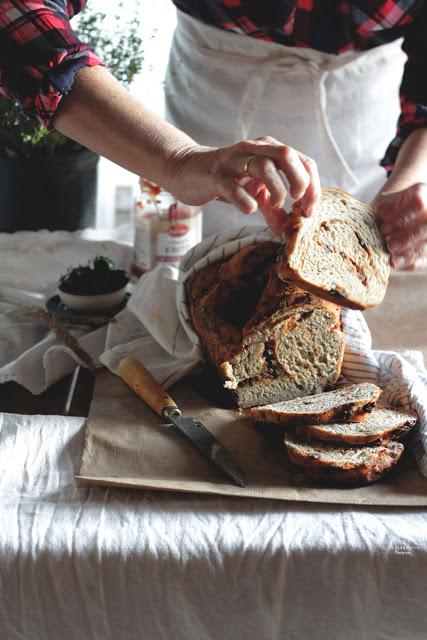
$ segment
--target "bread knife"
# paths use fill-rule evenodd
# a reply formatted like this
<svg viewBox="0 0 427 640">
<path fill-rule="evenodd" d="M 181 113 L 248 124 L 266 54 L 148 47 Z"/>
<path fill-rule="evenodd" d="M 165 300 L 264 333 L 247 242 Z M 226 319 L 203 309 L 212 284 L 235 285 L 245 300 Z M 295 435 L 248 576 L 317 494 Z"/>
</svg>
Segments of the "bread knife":
<svg viewBox="0 0 427 640">
<path fill-rule="evenodd" d="M 238 486 L 245 487 L 245 480 L 242 470 L 226 449 L 201 422 L 192 417 L 183 417 L 175 402 L 157 382 L 149 371 L 144 367 L 142 363 L 132 358 L 126 357 L 120 361 L 118 368 L 119 375 L 137 395 L 141 398 L 163 419 L 174 426 L 206 457 Z"/>
</svg>

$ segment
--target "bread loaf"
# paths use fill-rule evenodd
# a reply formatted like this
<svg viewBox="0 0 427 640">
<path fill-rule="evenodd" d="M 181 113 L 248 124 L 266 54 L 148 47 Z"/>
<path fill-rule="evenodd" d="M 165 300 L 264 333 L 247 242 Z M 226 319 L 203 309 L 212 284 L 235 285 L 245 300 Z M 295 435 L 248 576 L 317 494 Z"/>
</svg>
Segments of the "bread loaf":
<svg viewBox="0 0 427 640">
<path fill-rule="evenodd" d="M 277 254 L 279 245 L 272 242 L 263 242 L 246 247 L 226 261 L 207 266 L 192 275 L 186 285 L 188 303 L 193 325 L 199 336 L 207 356 L 222 380 L 223 386 L 231 392 L 238 406 L 245 407 L 313 394 L 332 386 L 339 377 L 344 349 L 344 339 L 338 306 L 303 291 L 291 283 L 282 281 L 277 275 Z"/>
<path fill-rule="evenodd" d="M 291 280 L 304 289 L 340 305 L 355 309 L 366 309 L 378 305 L 384 298 L 390 271 L 390 258 L 376 223 L 372 209 L 345 192 L 337 189 L 323 189 L 318 211 L 308 219 L 301 214 L 301 202 L 296 203 L 284 226 L 282 254 L 278 271 L 279 278 Z"/>
</svg>

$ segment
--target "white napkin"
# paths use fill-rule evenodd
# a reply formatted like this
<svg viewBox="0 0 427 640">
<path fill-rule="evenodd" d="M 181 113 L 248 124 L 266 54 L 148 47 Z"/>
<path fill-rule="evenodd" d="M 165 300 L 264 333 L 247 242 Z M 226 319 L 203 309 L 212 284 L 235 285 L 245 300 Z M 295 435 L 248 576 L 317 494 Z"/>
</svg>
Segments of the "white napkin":
<svg viewBox="0 0 427 640">
<path fill-rule="evenodd" d="M 19 232 L 12 234 L 0 233 L 0 383 L 15 381 L 37 395 L 69 373 L 79 364 L 83 364 L 71 349 L 61 344 L 45 322 L 13 313 L 21 308 L 4 300 L 4 296 L 36 306 L 43 306 L 51 295 L 55 294 L 58 280 L 68 267 L 86 263 L 98 254 L 108 255 L 118 266 L 129 269 L 132 252 L 130 245 L 115 243 L 113 232 L 88 230 L 71 233 L 62 231 L 50 232 L 44 230 L 37 232 Z M 92 331 L 79 329 L 72 331 L 84 349 L 89 353 L 97 365 L 99 356 L 105 348 L 106 327 Z"/>
<path fill-rule="evenodd" d="M 126 309 L 118 316 L 115 324 L 109 326 L 107 336 L 107 348 L 99 360 L 116 374 L 118 363 L 122 357 L 131 356 L 143 361 L 162 385 L 167 388 L 191 371 L 198 369 L 203 362 L 203 354 L 199 340 L 191 325 L 185 294 L 185 283 L 192 273 L 211 263 L 231 255 L 250 243 L 279 239 L 262 227 L 249 226 L 230 230 L 208 237 L 186 254 L 179 269 L 166 266 L 159 266 L 141 278 Z M 340 382 L 373 381 L 384 389 L 383 399 L 391 403 L 418 411 L 419 427 L 413 432 L 411 443 L 421 473 L 427 478 L 427 375 L 421 351 L 410 351 L 399 354 L 392 352 L 372 350 L 370 331 L 361 312 L 344 309 L 342 314 L 346 340 L 346 347 Z"/>
</svg>

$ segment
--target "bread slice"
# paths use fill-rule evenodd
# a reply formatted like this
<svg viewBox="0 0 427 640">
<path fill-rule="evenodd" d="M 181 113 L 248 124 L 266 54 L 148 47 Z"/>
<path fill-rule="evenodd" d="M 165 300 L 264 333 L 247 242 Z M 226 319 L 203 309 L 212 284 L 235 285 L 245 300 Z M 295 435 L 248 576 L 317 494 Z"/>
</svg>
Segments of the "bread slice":
<svg viewBox="0 0 427 640">
<path fill-rule="evenodd" d="M 401 411 L 385 408 L 374 408 L 372 412 L 363 422 L 351 423 L 335 423 L 320 425 L 301 425 L 296 427 L 296 434 L 300 437 L 325 441 L 340 442 L 355 445 L 363 445 L 371 443 L 377 443 L 401 437 L 408 433 L 415 425 L 417 421 L 417 413 L 410 411 Z"/>
<path fill-rule="evenodd" d="M 344 351 L 344 338 L 339 307 L 302 290 L 291 283 L 280 280 L 276 274 L 279 243 L 263 242 L 245 247 L 227 260 L 207 266 L 192 275 L 186 284 L 187 299 L 193 326 L 199 337 L 207 358 L 218 375 L 226 392 L 240 408 L 315 394 L 334 385 L 339 377 Z"/>
<path fill-rule="evenodd" d="M 310 424 L 326 424 L 334 421 L 345 422 L 357 422 L 365 419 L 373 409 L 382 391 L 377 385 L 369 383 L 361 383 L 341 387 L 333 391 L 313 395 L 299 399 L 260 406 L 248 409 L 246 414 L 256 421 L 287 425 Z"/>
<path fill-rule="evenodd" d="M 376 446 L 352 447 L 341 447 L 319 442 L 306 442 L 293 435 L 286 435 L 284 441 L 290 461 L 294 464 L 304 468 L 311 479 L 328 479 L 332 481 L 347 484 L 367 484 L 378 480 L 400 460 L 404 450 L 404 444 L 392 441 Z"/>
<path fill-rule="evenodd" d="M 300 202 L 296 202 L 283 228 L 283 247 L 278 272 L 280 278 L 293 281 L 303 289 L 343 306 L 361 310 L 377 306 L 383 300 L 388 282 L 390 270 L 390 258 L 374 217 L 372 209 L 345 192 L 338 189 L 323 189 L 318 210 L 314 215 L 308 218 L 302 215 Z"/>
</svg>

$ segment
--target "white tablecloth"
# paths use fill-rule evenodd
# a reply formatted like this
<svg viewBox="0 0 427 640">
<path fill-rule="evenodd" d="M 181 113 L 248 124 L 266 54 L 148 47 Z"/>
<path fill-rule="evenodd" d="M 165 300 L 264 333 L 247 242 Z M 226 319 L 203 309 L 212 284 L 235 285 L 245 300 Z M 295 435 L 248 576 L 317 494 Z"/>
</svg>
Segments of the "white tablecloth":
<svg viewBox="0 0 427 640">
<path fill-rule="evenodd" d="M 81 418 L 0 414 L 0 640 L 342 640 L 425 640 L 427 633 L 427 508 L 376 508 L 221 498 L 112 489 L 77 487 L 72 476 L 80 467 L 85 421 Z"/>
</svg>

